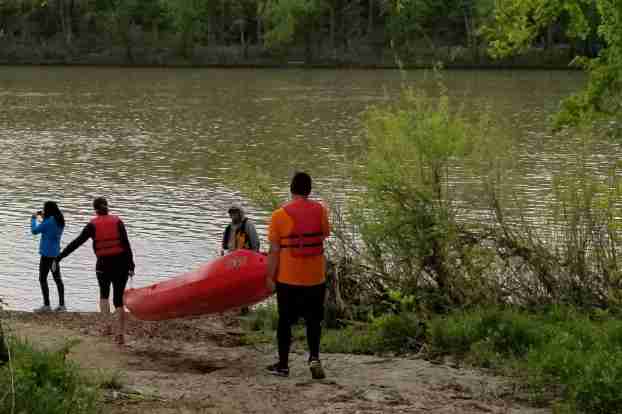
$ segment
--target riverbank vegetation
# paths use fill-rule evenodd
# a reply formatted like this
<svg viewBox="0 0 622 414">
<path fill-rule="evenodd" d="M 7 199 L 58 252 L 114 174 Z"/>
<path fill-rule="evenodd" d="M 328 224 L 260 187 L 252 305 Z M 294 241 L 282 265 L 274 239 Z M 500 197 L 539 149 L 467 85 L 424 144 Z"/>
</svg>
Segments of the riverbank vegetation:
<svg viewBox="0 0 622 414">
<path fill-rule="evenodd" d="M 616 313 L 602 310 L 584 311 L 571 306 L 556 305 L 537 309 L 530 309 L 513 306 L 487 306 L 457 310 L 444 315 L 438 314 L 426 317 L 411 310 L 407 300 L 395 312 L 372 317 L 367 321 L 350 322 L 345 328 L 324 330 L 322 341 L 322 352 L 390 356 L 417 356 L 437 362 L 463 366 L 475 366 L 512 378 L 515 383 L 515 398 L 525 398 L 535 405 L 552 406 L 558 413 L 622 413 L 622 400 L 619 395 L 619 389 L 622 384 L 622 342 L 620 336 L 622 326 Z M 273 340 L 275 327 L 269 322 L 276 318 L 276 308 L 266 307 L 248 317 L 246 324 L 248 343 L 267 342 Z M 294 339 L 302 346 L 306 345 L 304 328 L 301 324 L 294 331 Z"/>
<path fill-rule="evenodd" d="M 415 65 L 430 66 L 441 60 L 447 65 L 564 67 L 575 55 L 594 57 L 602 39 L 597 33 L 588 38 L 574 35 L 573 26 L 564 15 L 541 22 L 519 55 L 494 62 L 487 53 L 489 39 L 486 26 L 496 27 L 495 15 L 497 2 L 489 0 L 130 0 L 119 1 L 85 0 L 2 0 L 0 4 L 0 61 L 11 63 L 28 62 L 33 63 L 220 64 L 277 65 L 291 63 L 382 66 Z M 598 14 L 586 22 L 591 28 L 598 24 Z"/>
<path fill-rule="evenodd" d="M 543 167 L 548 187 L 540 197 L 526 196 L 530 178 L 511 174 L 521 160 L 522 149 L 490 121 L 489 110 L 465 113 L 462 104 L 451 99 L 441 79 L 435 92 L 406 89 L 401 100 L 368 109 L 365 116 L 366 154 L 354 164 L 352 174 L 357 185 L 366 190 L 347 194 L 345 204 L 323 195 L 330 207 L 334 233 L 328 244 L 328 296 L 323 348 L 325 352 L 415 354 L 434 359 L 449 357 L 513 376 L 535 402 L 553 403 L 562 412 L 622 412 L 622 403 L 616 392 L 622 375 L 622 366 L 616 363 L 622 348 L 617 320 L 622 292 L 620 182 L 619 163 L 613 150 L 608 157 L 606 147 L 613 144 L 611 131 L 595 123 L 558 131 L 564 158 Z M 270 177 L 250 171 L 242 182 L 254 183 L 245 193 L 258 203 L 272 209 L 283 194 L 275 191 Z M 249 341 L 271 337 L 275 314 L 263 309 L 264 315 L 251 323 Z"/>
<path fill-rule="evenodd" d="M 91 379 L 86 377 L 79 371 L 78 367 L 65 357 L 71 344 L 57 351 L 44 351 L 33 347 L 28 343 L 11 337 L 6 339 L 10 350 L 10 360 L 0 368 L 0 413 L 28 413 L 37 414 L 94 413 L 99 412 L 97 404 L 100 398 L 99 385 Z"/>
<path fill-rule="evenodd" d="M 572 63 L 586 69 L 589 75 L 589 85 L 582 91 L 566 99 L 563 103 L 563 109 L 557 117 L 556 122 L 558 127 L 568 124 L 577 125 L 590 122 L 596 118 L 619 119 L 622 108 L 620 102 L 620 95 L 622 91 L 622 36 L 621 32 L 622 6 L 617 0 L 604 0 L 584 1 L 578 0 L 558 1 L 538 0 L 533 1 L 511 0 L 500 3 L 495 15 L 495 24 L 485 28 L 492 40 L 490 49 L 493 56 L 501 57 L 518 54 L 529 49 L 536 39 L 555 22 L 564 20 L 567 33 L 575 39 L 582 39 L 593 48 L 592 59 L 587 56 L 577 56 Z"/>
</svg>

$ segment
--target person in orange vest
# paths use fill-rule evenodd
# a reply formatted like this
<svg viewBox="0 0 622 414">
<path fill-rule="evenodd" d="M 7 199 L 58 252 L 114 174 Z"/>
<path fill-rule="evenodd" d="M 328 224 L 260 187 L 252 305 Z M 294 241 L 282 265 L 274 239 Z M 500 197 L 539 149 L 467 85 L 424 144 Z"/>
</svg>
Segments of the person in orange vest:
<svg viewBox="0 0 622 414">
<path fill-rule="evenodd" d="M 254 223 L 250 219 L 245 216 L 245 212 L 241 205 L 237 204 L 233 204 L 228 210 L 231 221 L 227 226 L 223 234 L 221 252 L 221 256 L 239 249 L 247 249 L 259 252 L 260 244 Z"/>
<path fill-rule="evenodd" d="M 96 267 L 96 273 L 100 291 L 100 311 L 105 320 L 104 334 L 112 334 L 112 328 L 109 317 L 110 313 L 109 295 L 111 284 L 113 289 L 113 302 L 118 318 L 118 328 L 116 338 L 116 342 L 120 345 L 124 344 L 125 324 L 125 315 L 123 299 L 124 291 L 129 277 L 133 277 L 135 266 L 131 247 L 123 221 L 117 216 L 109 213 L 107 200 L 101 196 L 94 200 L 93 205 L 96 215 L 84 228 L 79 236 L 66 246 L 57 258 L 57 262 L 68 256 L 90 238 L 93 242 L 93 248 L 97 258 Z"/>
<path fill-rule="evenodd" d="M 232 204 L 228 210 L 231 221 L 226 227 L 223 236 L 222 241 L 221 256 L 240 249 L 245 249 L 259 251 L 260 247 L 260 243 L 254 223 L 250 219 L 245 216 L 245 212 L 241 205 L 237 204 Z M 240 315 L 247 315 L 250 311 L 249 307 L 242 307 L 240 310 Z"/>
<path fill-rule="evenodd" d="M 279 317 L 277 335 L 279 361 L 267 367 L 271 373 L 281 376 L 289 376 L 289 353 L 291 341 L 291 327 L 300 317 L 304 318 L 309 349 L 309 368 L 314 379 L 323 379 L 325 375 L 319 356 L 321 335 L 321 325 L 324 315 L 324 301 L 326 289 L 325 278 L 324 240 L 329 236 L 330 230 L 327 210 L 320 203 L 309 199 L 312 186 L 311 176 L 303 172 L 298 172 L 293 177 L 290 188 L 293 200 L 273 212 L 269 228 L 270 249 L 268 259 L 268 271 L 267 284 L 270 289 L 276 289 L 278 313 Z"/>
</svg>

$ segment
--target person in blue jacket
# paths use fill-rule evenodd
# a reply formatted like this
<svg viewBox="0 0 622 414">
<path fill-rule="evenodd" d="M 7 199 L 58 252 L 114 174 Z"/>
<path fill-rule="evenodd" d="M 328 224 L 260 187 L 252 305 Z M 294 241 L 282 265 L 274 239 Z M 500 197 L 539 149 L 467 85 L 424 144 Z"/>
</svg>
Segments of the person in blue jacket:
<svg viewBox="0 0 622 414">
<path fill-rule="evenodd" d="M 39 280 L 43 297 L 43 305 L 35 310 L 35 312 L 47 312 L 51 311 L 48 284 L 47 279 L 51 269 L 53 278 L 58 290 L 59 300 L 59 304 L 55 311 L 66 311 L 64 296 L 64 287 L 59 266 L 52 265 L 60 253 L 60 243 L 65 224 L 64 217 L 56 202 L 50 201 L 46 201 L 43 210 L 32 215 L 31 222 L 31 230 L 34 235 L 41 234 L 39 252 L 41 256 L 39 267 Z"/>
</svg>

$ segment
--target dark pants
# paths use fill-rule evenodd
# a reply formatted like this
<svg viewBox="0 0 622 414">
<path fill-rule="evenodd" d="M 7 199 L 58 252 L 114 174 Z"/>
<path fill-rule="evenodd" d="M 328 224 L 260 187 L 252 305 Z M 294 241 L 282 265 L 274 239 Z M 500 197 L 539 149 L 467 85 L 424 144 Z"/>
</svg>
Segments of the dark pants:
<svg viewBox="0 0 622 414">
<path fill-rule="evenodd" d="M 101 299 L 108 299 L 110 295 L 110 290 L 111 284 L 113 289 L 113 303 L 116 309 L 124 306 L 123 297 L 129 274 L 129 267 L 127 259 L 124 254 L 119 256 L 115 256 L 102 258 L 98 258 L 96 269 L 96 273 L 99 286 Z"/>
<path fill-rule="evenodd" d="M 39 280 L 45 306 L 50 306 L 49 289 L 47 279 L 49 271 L 50 272 L 52 264 L 55 259 L 54 257 L 41 256 L 39 267 Z M 53 278 L 58 290 L 59 300 L 59 305 L 64 307 L 64 287 L 61 276 L 60 267 L 57 263 L 56 271 L 52 271 Z"/>
<path fill-rule="evenodd" d="M 324 300 L 326 288 L 324 284 L 309 286 L 301 286 L 277 283 L 276 288 L 279 319 L 277 331 L 277 335 L 279 352 L 279 364 L 284 367 L 288 366 L 291 341 L 291 326 L 296 323 L 300 317 L 304 318 L 306 324 L 307 338 L 310 355 L 310 359 L 319 359 L 319 355 L 321 335 L 321 325 L 324 315 Z"/>
</svg>

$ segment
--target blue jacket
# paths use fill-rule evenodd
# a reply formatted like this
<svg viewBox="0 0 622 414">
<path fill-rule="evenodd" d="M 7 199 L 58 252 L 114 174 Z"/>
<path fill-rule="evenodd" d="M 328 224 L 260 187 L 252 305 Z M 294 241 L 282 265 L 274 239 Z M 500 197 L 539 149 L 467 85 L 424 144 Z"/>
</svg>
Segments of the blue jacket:
<svg viewBox="0 0 622 414">
<path fill-rule="evenodd" d="M 39 224 L 35 218 L 31 218 L 31 230 L 33 235 L 42 234 L 39 251 L 41 256 L 52 257 L 57 257 L 60 252 L 60 243 L 62 234 L 64 228 L 58 225 L 54 217 L 48 217 Z"/>
</svg>

